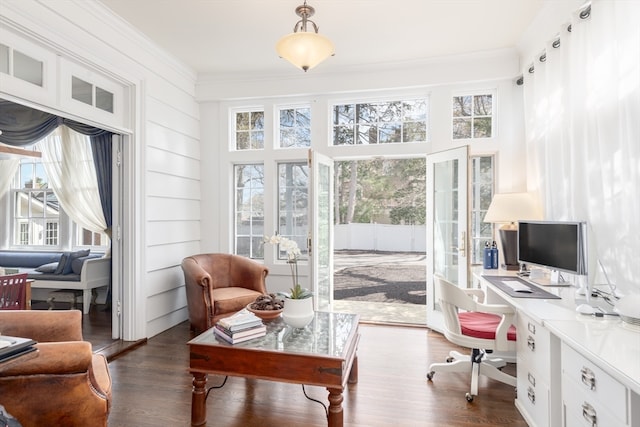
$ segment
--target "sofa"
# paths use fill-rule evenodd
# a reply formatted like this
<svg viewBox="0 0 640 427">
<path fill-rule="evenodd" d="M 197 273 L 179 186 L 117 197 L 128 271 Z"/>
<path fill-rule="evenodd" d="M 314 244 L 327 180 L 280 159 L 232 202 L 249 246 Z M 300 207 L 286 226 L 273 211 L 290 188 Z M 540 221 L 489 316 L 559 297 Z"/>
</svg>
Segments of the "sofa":
<svg viewBox="0 0 640 427">
<path fill-rule="evenodd" d="M 36 341 L 37 351 L 0 363 L 0 404 L 25 427 L 56 426 L 77 427 L 94 426 L 106 426 L 112 400 L 112 384 L 108 365 L 104 355 L 92 353 L 92 344 L 82 339 L 82 314 L 79 310 L 45 311 L 18 310 L 14 311 L 0 311 L 0 331 L 3 335 L 30 338 Z"/>
<path fill-rule="evenodd" d="M 199 254 L 184 258 L 181 265 L 184 274 L 190 325 L 193 332 L 199 333 L 211 328 L 221 318 L 229 316 L 244 308 L 259 296 L 267 293 L 265 280 L 269 270 L 264 265 L 245 257 L 231 254 L 215 253 L 213 254 Z"/>
<path fill-rule="evenodd" d="M 111 259 L 99 253 L 91 254 L 90 250 L 68 251 L 20 251 L 0 250 L 0 268 L 17 273 L 28 273 L 28 279 L 32 279 L 31 288 L 60 289 L 82 291 L 83 303 L 83 312 L 87 314 L 92 301 L 93 295 L 97 288 L 108 286 L 111 280 Z"/>
</svg>

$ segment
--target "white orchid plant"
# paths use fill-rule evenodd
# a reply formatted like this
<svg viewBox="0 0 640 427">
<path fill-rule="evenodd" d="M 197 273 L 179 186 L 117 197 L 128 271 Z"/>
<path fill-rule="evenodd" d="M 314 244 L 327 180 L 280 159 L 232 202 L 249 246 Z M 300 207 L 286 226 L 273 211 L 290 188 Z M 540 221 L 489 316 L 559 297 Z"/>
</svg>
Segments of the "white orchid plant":
<svg viewBox="0 0 640 427">
<path fill-rule="evenodd" d="M 263 243 L 266 244 L 279 245 L 279 250 L 284 250 L 287 254 L 287 263 L 290 265 L 293 285 L 289 293 L 283 292 L 279 292 L 280 295 L 292 299 L 302 299 L 311 297 L 312 293 L 309 289 L 302 288 L 298 281 L 298 271 L 297 264 L 298 258 L 301 254 L 298 244 L 293 240 L 289 239 L 278 234 L 274 234 L 273 236 L 264 236 Z"/>
</svg>

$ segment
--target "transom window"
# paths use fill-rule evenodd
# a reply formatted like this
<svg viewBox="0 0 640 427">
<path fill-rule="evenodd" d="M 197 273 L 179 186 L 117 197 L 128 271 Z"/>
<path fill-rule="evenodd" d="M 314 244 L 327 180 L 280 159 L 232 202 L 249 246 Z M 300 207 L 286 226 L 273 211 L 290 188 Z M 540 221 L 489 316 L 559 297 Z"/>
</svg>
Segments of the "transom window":
<svg viewBox="0 0 640 427">
<path fill-rule="evenodd" d="M 307 107 L 287 108 L 279 108 L 279 148 L 287 148 L 310 147 L 311 143 L 311 109 Z"/>
<path fill-rule="evenodd" d="M 453 119 L 453 139 L 491 138 L 493 135 L 493 95 L 489 94 L 475 95 L 457 96 L 453 97 L 452 109 Z"/>
<path fill-rule="evenodd" d="M 332 113 L 333 117 L 333 145 L 360 145 L 394 143 L 427 142 L 427 99 L 410 100 L 334 105 Z"/>
<path fill-rule="evenodd" d="M 264 110 L 259 110 L 257 111 L 244 111 L 235 113 L 234 129 L 235 137 L 235 150 L 249 150 L 264 149 Z"/>
</svg>

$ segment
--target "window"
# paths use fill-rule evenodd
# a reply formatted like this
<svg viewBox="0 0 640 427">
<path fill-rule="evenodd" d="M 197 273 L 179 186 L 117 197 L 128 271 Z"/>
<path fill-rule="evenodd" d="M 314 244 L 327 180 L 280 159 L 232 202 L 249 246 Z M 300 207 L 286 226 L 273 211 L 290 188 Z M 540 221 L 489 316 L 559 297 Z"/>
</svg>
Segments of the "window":
<svg viewBox="0 0 640 427">
<path fill-rule="evenodd" d="M 302 253 L 301 259 L 306 259 L 308 252 L 307 242 L 308 228 L 308 193 L 309 169 L 306 162 L 299 163 L 282 163 L 278 165 L 278 172 L 279 178 L 278 182 L 279 200 L 278 210 L 279 224 L 279 234 L 291 240 L 296 241 Z M 280 250 L 278 259 L 286 260 L 287 256 L 286 252 Z"/>
<path fill-rule="evenodd" d="M 112 113 L 114 112 L 114 94 L 104 89 L 94 85 L 72 75 L 72 92 L 71 94 L 72 98 L 85 104 L 93 106 L 107 112 Z"/>
<path fill-rule="evenodd" d="M 244 111 L 244 112 L 235 112 L 235 149 L 237 150 L 264 149 L 264 111 Z"/>
<path fill-rule="evenodd" d="M 13 236 L 12 245 L 23 246 L 63 247 L 65 242 L 74 241 L 74 247 L 85 247 L 105 250 L 109 240 L 104 233 L 91 232 L 70 221 L 63 211 L 53 190 L 49 188 L 46 173 L 40 159 L 22 159 L 12 185 Z M 71 239 L 62 231 L 70 228 L 61 226 L 62 221 L 68 221 L 76 237 Z"/>
<path fill-rule="evenodd" d="M 22 159 L 12 187 L 14 234 L 13 245 L 60 246 L 59 230 L 60 212 L 59 202 L 53 191 L 48 187 L 47 178 L 42 165 L 39 161 L 28 159 Z"/>
<path fill-rule="evenodd" d="M 411 100 L 367 103 L 334 105 L 332 113 L 333 117 L 333 145 L 356 145 L 419 142 L 427 142 L 427 99 Z"/>
<path fill-rule="evenodd" d="M 494 189 L 494 156 L 471 157 L 471 243 L 472 247 L 471 258 L 471 264 L 482 264 L 483 260 L 483 249 L 486 242 L 492 243 L 493 238 L 493 229 L 492 224 L 482 222 L 485 216 L 493 197 Z"/>
<path fill-rule="evenodd" d="M 260 164 L 234 165 L 235 191 L 235 253 L 249 258 L 260 259 L 264 258 L 262 241 L 264 234 L 264 166 Z"/>
<path fill-rule="evenodd" d="M 281 108 L 279 111 L 279 148 L 304 147 L 309 147 L 311 144 L 311 133 L 310 129 L 311 121 L 311 111 L 309 107 L 303 107 L 299 108 Z"/>
<path fill-rule="evenodd" d="M 493 106 L 493 95 L 487 94 L 483 95 L 477 95 L 457 96 L 453 97 L 453 139 L 490 138 L 494 135 L 492 134 Z"/>
</svg>

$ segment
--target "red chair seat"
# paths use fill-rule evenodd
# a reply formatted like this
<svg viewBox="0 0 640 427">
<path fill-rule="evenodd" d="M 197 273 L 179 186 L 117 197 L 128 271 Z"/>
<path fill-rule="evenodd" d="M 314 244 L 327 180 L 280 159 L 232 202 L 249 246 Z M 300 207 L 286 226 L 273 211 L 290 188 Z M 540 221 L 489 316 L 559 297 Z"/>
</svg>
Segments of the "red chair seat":
<svg viewBox="0 0 640 427">
<path fill-rule="evenodd" d="M 488 339 L 492 340 L 495 339 L 495 332 L 501 320 L 501 317 L 495 314 L 478 312 L 460 312 L 458 316 L 460 323 L 462 334 L 475 338 Z M 507 336 L 509 341 L 516 341 L 516 330 L 515 326 L 511 325 L 508 331 Z"/>
</svg>

